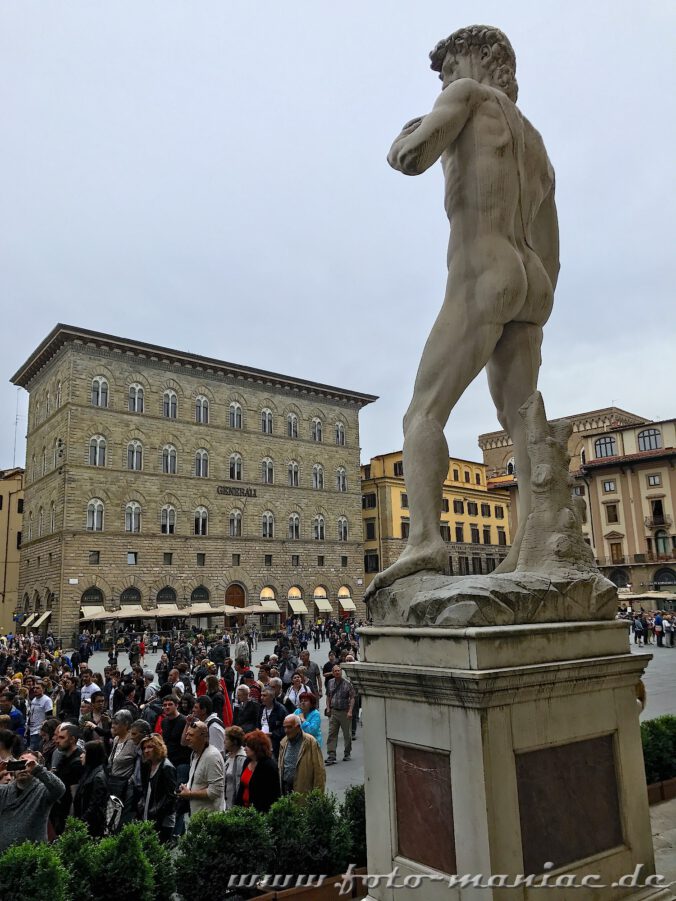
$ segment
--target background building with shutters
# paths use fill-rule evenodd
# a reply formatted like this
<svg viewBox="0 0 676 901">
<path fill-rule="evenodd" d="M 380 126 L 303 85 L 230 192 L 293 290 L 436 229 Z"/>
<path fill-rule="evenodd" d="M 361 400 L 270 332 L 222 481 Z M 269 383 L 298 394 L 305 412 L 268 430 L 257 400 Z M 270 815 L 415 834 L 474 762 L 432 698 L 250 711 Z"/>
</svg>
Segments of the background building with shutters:
<svg viewBox="0 0 676 901">
<path fill-rule="evenodd" d="M 440 534 L 448 544 L 448 573 L 455 575 L 492 572 L 507 553 L 510 542 L 509 513 L 510 493 L 503 489 L 494 487 L 487 475 L 487 467 L 481 463 L 449 457 L 448 475 L 443 487 Z M 368 586 L 376 573 L 395 562 L 405 548 L 410 522 L 402 451 L 397 451 L 372 458 L 368 464 L 362 466 L 362 514 L 364 527 L 365 581 Z"/>
<path fill-rule="evenodd" d="M 89 617 L 100 607 L 107 618 L 130 620 L 192 608 L 230 615 L 233 609 L 257 608 L 265 624 L 276 625 L 292 610 L 289 600 L 300 600 L 308 618 L 343 612 L 346 608 L 363 618 L 363 557 L 359 452 L 359 410 L 376 397 L 79 328 L 57 325 L 11 380 L 29 392 L 26 488 L 17 608 L 25 616 L 50 612 L 40 625 L 67 639 L 78 629 L 83 608 Z"/>
</svg>

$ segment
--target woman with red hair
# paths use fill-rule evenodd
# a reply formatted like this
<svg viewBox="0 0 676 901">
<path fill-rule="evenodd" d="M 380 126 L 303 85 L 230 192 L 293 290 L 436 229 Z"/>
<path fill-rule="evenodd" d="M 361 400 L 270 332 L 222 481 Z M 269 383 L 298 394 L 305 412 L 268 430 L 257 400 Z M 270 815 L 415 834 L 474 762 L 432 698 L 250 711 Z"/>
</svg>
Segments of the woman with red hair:
<svg viewBox="0 0 676 901">
<path fill-rule="evenodd" d="M 280 784 L 277 766 L 273 756 L 271 738 L 261 730 L 252 730 L 245 735 L 244 744 L 248 762 L 241 774 L 239 789 L 235 801 L 236 805 L 247 807 L 251 806 L 261 813 L 267 812 L 273 804 L 281 795 Z"/>
</svg>

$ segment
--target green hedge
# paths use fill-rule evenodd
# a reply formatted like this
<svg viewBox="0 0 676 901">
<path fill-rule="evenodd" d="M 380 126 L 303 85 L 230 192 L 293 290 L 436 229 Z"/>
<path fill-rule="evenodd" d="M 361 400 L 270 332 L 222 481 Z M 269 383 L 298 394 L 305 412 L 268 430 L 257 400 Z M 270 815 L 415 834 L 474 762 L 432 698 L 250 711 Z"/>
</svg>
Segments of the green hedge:
<svg viewBox="0 0 676 901">
<path fill-rule="evenodd" d="M 655 783 L 676 777 L 676 715 L 664 715 L 640 724 L 647 784 Z"/>
<path fill-rule="evenodd" d="M 277 874 L 294 877 L 301 875 L 336 875 L 345 871 L 349 863 L 364 867 L 366 860 L 364 786 L 352 786 L 339 806 L 335 795 L 315 791 L 303 796 L 294 794 L 279 799 L 265 816 L 252 809 L 237 808 L 221 813 L 201 813 L 191 818 L 186 834 L 179 842 L 175 863 L 168 849 L 161 844 L 151 823 L 133 823 L 124 827 L 118 835 L 94 841 L 81 821 L 69 818 L 64 834 L 52 845 L 23 843 L 0 854 L 0 901 L 23 901 L 27 898 L 47 898 L 52 901 L 170 901 L 176 890 L 188 901 L 201 901 L 212 896 L 216 885 L 220 897 L 226 897 L 230 875 Z"/>
</svg>

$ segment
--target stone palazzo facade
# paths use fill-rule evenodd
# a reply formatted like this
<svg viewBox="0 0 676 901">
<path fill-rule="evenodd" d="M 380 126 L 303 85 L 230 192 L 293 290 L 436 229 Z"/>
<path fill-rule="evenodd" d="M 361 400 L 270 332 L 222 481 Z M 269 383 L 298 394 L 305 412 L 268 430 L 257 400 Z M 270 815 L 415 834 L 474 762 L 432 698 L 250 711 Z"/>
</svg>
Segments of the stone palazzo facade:
<svg viewBox="0 0 676 901">
<path fill-rule="evenodd" d="M 200 604 L 243 608 L 276 602 L 280 612 L 263 623 L 273 627 L 294 610 L 310 617 L 351 612 L 364 617 L 362 520 L 359 460 L 359 410 L 376 397 L 136 341 L 58 324 L 11 379 L 30 393 L 24 517 L 19 580 L 19 611 L 66 640 L 77 630 L 81 618 L 104 608 L 104 618 L 151 620 L 159 605 L 166 612 Z"/>
</svg>

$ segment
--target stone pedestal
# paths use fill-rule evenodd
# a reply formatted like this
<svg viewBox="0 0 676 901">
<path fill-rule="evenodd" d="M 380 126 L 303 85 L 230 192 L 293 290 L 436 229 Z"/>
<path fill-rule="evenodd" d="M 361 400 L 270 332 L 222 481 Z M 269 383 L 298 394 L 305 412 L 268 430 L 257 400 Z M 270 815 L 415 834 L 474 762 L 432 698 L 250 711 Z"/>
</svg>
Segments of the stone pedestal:
<svg viewBox="0 0 676 901">
<path fill-rule="evenodd" d="M 615 621 L 470 628 L 375 626 L 362 629 L 363 662 L 345 667 L 362 696 L 366 771 L 368 873 L 386 875 L 398 868 L 396 877 L 369 887 L 369 897 L 381 901 L 480 899 L 487 901 L 527 901 L 549 897 L 569 901 L 674 898 L 673 891 L 644 884 L 655 871 L 635 688 L 650 656 L 630 654 L 626 625 Z M 504 874 L 507 885 L 513 886 L 515 876 L 532 874 L 531 886 L 450 887 L 451 875 L 489 878 Z M 566 887 L 561 874 L 569 874 L 607 888 Z M 613 886 L 623 875 L 628 880 L 641 867 L 635 885 Z"/>
</svg>

